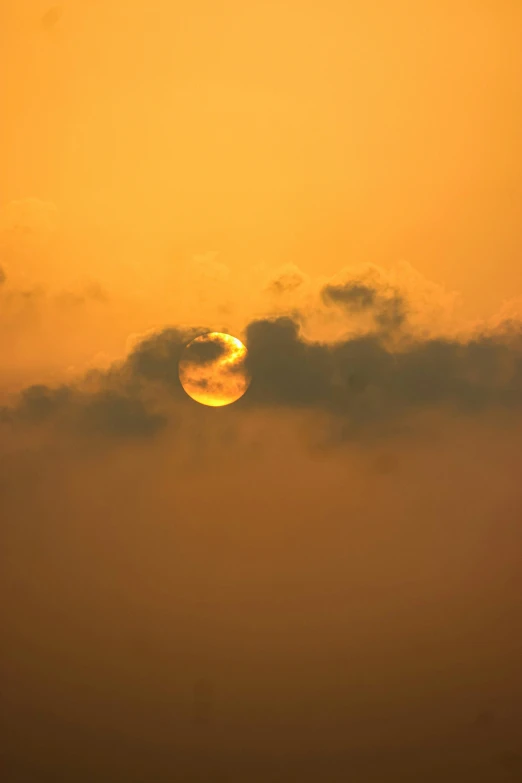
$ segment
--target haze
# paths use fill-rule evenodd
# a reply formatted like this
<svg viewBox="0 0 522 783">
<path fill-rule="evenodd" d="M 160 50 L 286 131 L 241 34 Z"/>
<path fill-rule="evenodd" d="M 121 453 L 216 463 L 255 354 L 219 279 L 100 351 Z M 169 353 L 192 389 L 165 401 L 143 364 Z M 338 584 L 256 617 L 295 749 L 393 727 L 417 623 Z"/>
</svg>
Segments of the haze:
<svg viewBox="0 0 522 783">
<path fill-rule="evenodd" d="M 195 1 L 186 5 L 166 0 L 4 0 L 0 5 L 0 169 L 0 490 L 3 738 L 0 761 L 4 783 L 146 783 L 269 783 L 418 783 L 516 783 L 522 774 L 520 447 L 522 428 L 522 121 L 522 7 L 518 0 Z M 195 404 L 179 386 L 178 362 L 185 345 L 204 330 L 229 333 L 246 342 L 252 384 L 237 403 L 217 409 Z"/>
</svg>

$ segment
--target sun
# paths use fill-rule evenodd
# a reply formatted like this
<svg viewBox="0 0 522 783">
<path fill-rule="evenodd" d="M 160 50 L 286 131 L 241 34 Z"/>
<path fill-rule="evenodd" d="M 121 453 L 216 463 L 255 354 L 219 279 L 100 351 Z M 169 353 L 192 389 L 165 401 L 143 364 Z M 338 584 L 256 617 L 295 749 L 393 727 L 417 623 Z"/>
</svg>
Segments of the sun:
<svg viewBox="0 0 522 783">
<path fill-rule="evenodd" d="M 201 404 L 213 407 L 220 407 L 231 404 L 242 397 L 250 385 L 250 377 L 245 366 L 247 350 L 244 344 L 237 338 L 225 333 L 217 332 L 210 332 L 194 338 L 185 348 L 179 363 L 179 378 L 184 391 L 194 400 Z"/>
</svg>

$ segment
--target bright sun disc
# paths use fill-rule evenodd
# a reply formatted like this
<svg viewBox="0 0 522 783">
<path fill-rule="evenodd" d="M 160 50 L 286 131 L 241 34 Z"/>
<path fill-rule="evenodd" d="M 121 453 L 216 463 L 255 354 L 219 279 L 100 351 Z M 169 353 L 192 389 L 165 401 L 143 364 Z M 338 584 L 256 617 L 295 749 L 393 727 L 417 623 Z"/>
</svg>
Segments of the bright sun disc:
<svg viewBox="0 0 522 783">
<path fill-rule="evenodd" d="M 182 387 L 191 398 L 204 405 L 215 407 L 225 406 L 238 400 L 246 391 L 250 383 L 250 378 L 245 366 L 247 349 L 239 339 L 225 333 L 211 332 L 194 338 L 185 348 L 179 363 L 179 376 Z"/>
</svg>

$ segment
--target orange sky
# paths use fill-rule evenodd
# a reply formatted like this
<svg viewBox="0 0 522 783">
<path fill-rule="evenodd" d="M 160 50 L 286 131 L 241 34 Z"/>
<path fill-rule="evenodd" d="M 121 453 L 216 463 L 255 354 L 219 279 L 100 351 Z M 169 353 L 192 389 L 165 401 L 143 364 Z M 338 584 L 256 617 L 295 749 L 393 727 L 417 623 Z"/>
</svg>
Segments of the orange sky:
<svg viewBox="0 0 522 783">
<path fill-rule="evenodd" d="M 36 0 L 4 0 L 1 13 L 2 103 L 5 118 L 1 131 L 1 203 L 33 197 L 57 205 L 61 235 L 50 273 L 67 280 L 87 274 L 121 291 L 145 288 L 149 299 L 165 299 L 165 284 L 185 260 L 213 251 L 235 273 L 263 262 L 272 268 L 291 261 L 310 274 L 331 274 L 352 262 L 372 262 L 387 267 L 404 258 L 426 277 L 462 294 L 467 314 L 483 316 L 497 309 L 503 299 L 522 292 L 520 215 L 522 54 L 518 43 L 522 9 L 517 1 L 411 0 L 297 2 L 196 2 L 183 5 L 166 0 L 71 0 L 62 4 L 62 17 L 46 28 L 40 20 L 50 4 Z M 185 292 L 171 284 L 168 303 L 174 312 Z"/>
</svg>

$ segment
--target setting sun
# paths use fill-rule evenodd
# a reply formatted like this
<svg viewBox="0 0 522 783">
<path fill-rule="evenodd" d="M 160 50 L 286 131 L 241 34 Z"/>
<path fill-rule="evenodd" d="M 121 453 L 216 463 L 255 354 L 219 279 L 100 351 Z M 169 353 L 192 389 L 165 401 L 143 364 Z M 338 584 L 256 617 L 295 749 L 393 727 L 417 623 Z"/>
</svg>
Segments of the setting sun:
<svg viewBox="0 0 522 783">
<path fill-rule="evenodd" d="M 237 401 L 247 390 L 250 380 L 244 366 L 247 350 L 240 340 L 228 334 L 217 332 L 211 332 L 197 337 L 187 345 L 180 361 L 179 368 L 180 381 L 187 394 L 198 403 L 213 407 L 221 407 Z"/>
</svg>

